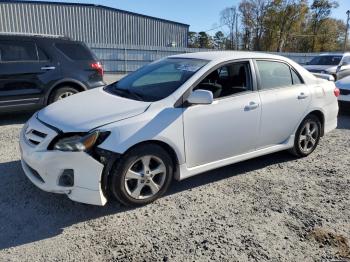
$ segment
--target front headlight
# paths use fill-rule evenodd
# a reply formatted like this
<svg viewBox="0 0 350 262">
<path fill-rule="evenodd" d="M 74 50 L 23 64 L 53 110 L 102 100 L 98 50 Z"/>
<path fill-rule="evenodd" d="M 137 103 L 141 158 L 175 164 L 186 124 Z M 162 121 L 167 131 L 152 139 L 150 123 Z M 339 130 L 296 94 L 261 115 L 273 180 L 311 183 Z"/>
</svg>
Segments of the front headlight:
<svg viewBox="0 0 350 262">
<path fill-rule="evenodd" d="M 56 142 L 53 147 L 54 150 L 67 151 L 75 152 L 80 151 L 85 151 L 91 149 L 97 142 L 98 141 L 101 134 L 105 134 L 98 131 L 93 132 L 83 136 L 79 135 L 75 135 L 61 139 Z"/>
</svg>

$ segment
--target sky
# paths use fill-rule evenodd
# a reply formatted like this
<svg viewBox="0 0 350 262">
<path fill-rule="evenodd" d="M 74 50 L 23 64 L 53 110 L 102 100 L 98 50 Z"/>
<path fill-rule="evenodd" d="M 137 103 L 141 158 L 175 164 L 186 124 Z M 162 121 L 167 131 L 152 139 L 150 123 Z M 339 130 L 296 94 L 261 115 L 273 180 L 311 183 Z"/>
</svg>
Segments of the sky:
<svg viewBox="0 0 350 262">
<path fill-rule="evenodd" d="M 208 33 L 213 34 L 218 30 L 227 31 L 225 27 L 209 31 L 211 29 L 220 26 L 220 11 L 227 7 L 235 5 L 238 6 L 239 0 L 160 0 L 81 0 L 75 1 L 71 0 L 56 0 L 53 2 L 62 2 L 85 3 L 103 5 L 129 11 L 147 15 L 166 19 L 183 23 L 190 25 L 190 31 L 208 31 Z M 346 11 L 350 9 L 350 0 L 338 0 L 339 6 L 332 14 L 332 17 L 346 21 Z"/>
</svg>

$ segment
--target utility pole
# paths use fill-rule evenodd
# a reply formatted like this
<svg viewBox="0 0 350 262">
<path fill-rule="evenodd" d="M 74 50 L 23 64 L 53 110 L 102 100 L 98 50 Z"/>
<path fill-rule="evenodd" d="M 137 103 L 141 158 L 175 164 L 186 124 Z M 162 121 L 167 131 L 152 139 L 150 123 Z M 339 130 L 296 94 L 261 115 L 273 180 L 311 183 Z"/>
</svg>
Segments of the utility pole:
<svg viewBox="0 0 350 262">
<path fill-rule="evenodd" d="M 348 34 L 349 27 L 350 15 L 350 10 L 349 10 L 346 12 L 347 16 L 347 22 L 346 31 L 344 45 L 344 49 L 343 51 L 345 52 L 347 48 Z"/>
</svg>

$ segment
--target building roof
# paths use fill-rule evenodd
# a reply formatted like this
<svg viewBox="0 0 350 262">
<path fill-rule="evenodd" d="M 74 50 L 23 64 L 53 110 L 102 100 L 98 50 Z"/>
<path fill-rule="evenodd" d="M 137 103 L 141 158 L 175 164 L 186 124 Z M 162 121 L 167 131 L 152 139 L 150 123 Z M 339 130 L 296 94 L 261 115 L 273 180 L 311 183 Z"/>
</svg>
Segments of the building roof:
<svg viewBox="0 0 350 262">
<path fill-rule="evenodd" d="M 132 15 L 139 16 L 156 20 L 168 23 L 171 23 L 188 27 L 190 26 L 187 24 L 182 23 L 170 20 L 164 19 L 146 15 L 141 14 L 123 10 L 115 8 L 102 5 L 89 4 L 85 3 L 76 3 L 56 2 L 42 1 L 38 1 L 10 0 L 0 0 L 0 5 L 1 3 L 14 4 L 14 3 L 21 4 L 28 4 L 55 5 L 76 6 L 82 6 L 98 8 L 110 10 L 111 11 L 120 12 Z"/>
</svg>

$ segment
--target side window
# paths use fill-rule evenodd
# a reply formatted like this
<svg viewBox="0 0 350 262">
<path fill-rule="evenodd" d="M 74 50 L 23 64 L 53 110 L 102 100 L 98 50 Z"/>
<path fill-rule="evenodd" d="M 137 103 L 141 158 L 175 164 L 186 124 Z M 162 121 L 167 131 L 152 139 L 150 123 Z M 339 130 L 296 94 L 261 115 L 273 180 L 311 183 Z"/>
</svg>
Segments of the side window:
<svg viewBox="0 0 350 262">
<path fill-rule="evenodd" d="M 292 69 L 291 71 L 292 75 L 293 85 L 303 84 L 303 82 L 297 73 Z"/>
<path fill-rule="evenodd" d="M 342 61 L 342 63 L 345 63 L 346 65 L 350 65 L 350 56 L 345 56 Z"/>
<path fill-rule="evenodd" d="M 38 56 L 40 61 L 48 61 L 49 59 L 49 57 L 47 55 L 41 48 L 37 47 L 38 49 Z"/>
<path fill-rule="evenodd" d="M 0 49 L 1 61 L 6 62 L 27 61 L 37 61 L 37 57 L 36 48 L 35 44 L 31 42 L 5 41 L 0 41 Z"/>
<path fill-rule="evenodd" d="M 261 88 L 264 89 L 269 89 L 282 87 L 287 86 L 291 86 L 293 83 L 290 68 L 289 66 L 285 64 L 280 62 L 270 61 L 257 61 L 257 64 L 260 77 L 261 84 Z"/>
<path fill-rule="evenodd" d="M 253 90 L 252 83 L 251 72 L 249 62 L 241 62 L 231 63 L 223 66 L 210 73 L 209 75 L 205 77 L 200 84 L 198 84 L 194 90 L 198 89 L 202 89 L 207 90 L 212 92 L 215 99 L 230 96 L 238 93 L 245 92 Z"/>
<path fill-rule="evenodd" d="M 83 45 L 79 43 L 67 43 L 63 42 L 65 43 L 56 43 L 55 46 L 69 58 L 72 60 L 94 60 L 94 59 L 91 52 L 90 52 L 88 48 Z"/>
</svg>

